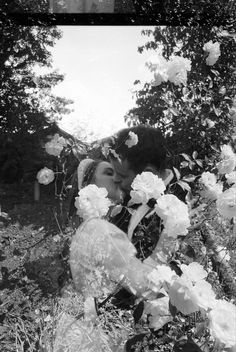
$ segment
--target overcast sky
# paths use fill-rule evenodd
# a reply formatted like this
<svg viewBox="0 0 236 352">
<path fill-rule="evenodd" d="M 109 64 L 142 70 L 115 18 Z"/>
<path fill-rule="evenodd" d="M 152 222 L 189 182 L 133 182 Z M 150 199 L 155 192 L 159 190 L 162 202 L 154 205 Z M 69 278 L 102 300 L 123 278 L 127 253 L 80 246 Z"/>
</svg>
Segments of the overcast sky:
<svg viewBox="0 0 236 352">
<path fill-rule="evenodd" d="M 56 44 L 52 51 L 53 57 L 53 67 L 66 75 L 64 82 L 56 87 L 55 92 L 60 95 L 75 100 L 74 111 L 70 116 L 66 116 L 60 123 L 61 127 L 71 133 L 77 129 L 80 124 L 86 127 L 87 132 L 93 131 L 98 138 L 104 137 L 113 133 L 119 129 L 126 126 L 124 122 L 124 116 L 127 111 L 134 106 L 135 102 L 132 98 L 131 90 L 134 88 L 133 83 L 136 79 L 148 80 L 150 74 L 145 67 L 145 61 L 152 53 L 139 54 L 137 50 L 138 46 L 146 42 L 148 39 L 141 35 L 141 30 L 148 27 L 136 26 L 59 26 L 63 33 L 63 37 Z"/>
</svg>

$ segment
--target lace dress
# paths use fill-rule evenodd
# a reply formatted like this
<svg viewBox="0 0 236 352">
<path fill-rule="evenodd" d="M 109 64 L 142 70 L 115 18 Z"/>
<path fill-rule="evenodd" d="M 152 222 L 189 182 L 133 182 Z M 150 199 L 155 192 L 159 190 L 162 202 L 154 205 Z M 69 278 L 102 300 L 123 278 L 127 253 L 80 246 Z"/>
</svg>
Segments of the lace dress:
<svg viewBox="0 0 236 352">
<path fill-rule="evenodd" d="M 136 253 L 136 249 L 127 237 L 127 235 L 114 225 L 105 220 L 98 218 L 92 218 L 82 223 L 76 232 L 72 240 L 70 252 L 70 264 L 73 280 L 77 291 L 86 299 L 90 297 L 96 298 L 96 301 L 103 300 L 117 288 L 118 283 L 138 296 L 150 290 L 150 284 L 147 275 L 153 268 L 147 264 L 143 263 L 135 257 Z M 122 341 L 117 342 L 117 339 L 113 339 L 104 331 L 103 327 L 99 321 L 99 316 L 93 322 L 80 319 L 75 319 L 67 314 L 63 314 L 58 324 L 57 335 L 54 352 L 75 352 L 94 351 L 98 352 L 117 351 L 124 351 L 124 347 L 125 341 L 128 337 L 128 329 L 124 327 L 124 331 L 119 331 L 119 336 L 123 336 Z"/>
</svg>

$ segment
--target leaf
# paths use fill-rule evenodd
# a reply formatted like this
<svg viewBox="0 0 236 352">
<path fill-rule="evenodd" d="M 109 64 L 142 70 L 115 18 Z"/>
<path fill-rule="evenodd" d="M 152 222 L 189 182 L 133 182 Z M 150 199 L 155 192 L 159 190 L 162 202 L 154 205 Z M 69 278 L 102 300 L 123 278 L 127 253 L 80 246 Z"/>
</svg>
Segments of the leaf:
<svg viewBox="0 0 236 352">
<path fill-rule="evenodd" d="M 146 333 L 143 333 L 139 334 L 135 336 L 128 340 L 127 341 L 125 345 L 124 350 L 127 352 L 134 352 L 136 351 L 135 346 L 135 345 L 137 342 L 141 342 L 147 335 Z"/>
<path fill-rule="evenodd" d="M 199 167 L 200 166 L 202 169 L 203 165 L 202 160 L 198 159 L 195 160 L 195 161 Z"/>
<path fill-rule="evenodd" d="M 187 185 L 189 184 L 183 181 L 178 181 L 177 184 L 184 190 L 191 191 L 191 189 L 189 185 Z"/>
<path fill-rule="evenodd" d="M 216 116 L 219 116 L 221 112 L 219 111 L 221 110 L 216 109 L 214 105 L 213 104 L 213 109 L 215 113 Z"/>
<path fill-rule="evenodd" d="M 181 154 L 184 158 L 186 160 L 190 162 L 191 160 L 191 159 L 189 155 L 185 153 L 181 153 L 180 156 Z"/>
<path fill-rule="evenodd" d="M 174 167 L 173 168 L 173 169 L 175 173 L 177 180 L 180 180 L 181 175 L 179 171 L 179 170 Z"/>
<path fill-rule="evenodd" d="M 181 162 L 180 166 L 183 168 L 184 168 L 188 167 L 189 163 L 186 161 L 182 161 L 184 162 Z"/>
<path fill-rule="evenodd" d="M 217 76 L 221 75 L 220 74 L 218 71 L 211 69 L 211 72 L 215 74 Z"/>
<path fill-rule="evenodd" d="M 177 109 L 173 108 L 169 108 L 169 110 L 174 116 L 178 116 L 179 114 Z"/>
<path fill-rule="evenodd" d="M 210 148 L 211 146 L 211 150 L 212 148 L 215 152 L 220 153 L 221 153 L 220 150 L 218 150 L 215 146 L 211 145 Z"/>
<path fill-rule="evenodd" d="M 117 215 L 122 211 L 123 207 L 122 205 L 116 205 L 112 210 L 110 214 L 111 217 L 115 217 Z"/>
<path fill-rule="evenodd" d="M 134 311 L 133 314 L 135 324 L 137 324 L 141 317 L 143 313 L 144 309 L 144 303 L 142 300 L 137 306 Z"/>
<path fill-rule="evenodd" d="M 157 299 L 162 298 L 166 296 L 164 293 L 160 292 L 159 292 L 156 297 L 155 299 Z"/>
<path fill-rule="evenodd" d="M 197 159 L 196 158 L 198 154 L 197 150 L 196 152 L 195 150 L 192 155 L 193 159 Z"/>
<path fill-rule="evenodd" d="M 190 163 L 189 161 L 189 166 L 190 170 L 193 170 L 194 165 L 195 167 L 195 162 L 191 161 Z"/>
<path fill-rule="evenodd" d="M 193 182 L 196 178 L 197 177 L 191 174 L 187 175 L 182 178 L 182 181 L 189 182 Z"/>
<path fill-rule="evenodd" d="M 173 305 L 172 304 L 170 300 L 169 301 L 169 310 L 173 318 L 174 317 L 175 317 L 177 313 L 177 308 Z"/>
<path fill-rule="evenodd" d="M 182 340 L 177 342 L 176 342 L 173 348 L 173 352 L 203 352 L 201 348 L 192 340 Z"/>
</svg>

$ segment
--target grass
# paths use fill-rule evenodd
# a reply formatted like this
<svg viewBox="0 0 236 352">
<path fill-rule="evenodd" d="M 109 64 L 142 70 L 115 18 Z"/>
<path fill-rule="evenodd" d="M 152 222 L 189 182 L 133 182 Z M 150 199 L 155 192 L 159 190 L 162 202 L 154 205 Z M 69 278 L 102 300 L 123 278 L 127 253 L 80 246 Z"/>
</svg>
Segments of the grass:
<svg viewBox="0 0 236 352">
<path fill-rule="evenodd" d="M 70 278 L 67 262 L 68 242 L 73 232 L 71 228 L 63 226 L 64 220 L 60 210 L 59 202 L 54 198 L 54 189 L 50 186 L 42 187 L 41 198 L 39 202 L 33 202 L 33 184 L 28 184 L 15 185 L 0 185 L 0 199 L 2 214 L 0 218 L 0 257 L 1 261 L 0 294 L 0 339 L 1 351 L 6 352 L 53 352 L 52 345 L 58 321 L 63 311 L 75 316 L 83 311 L 83 303 L 81 297 L 75 293 L 68 282 Z M 235 284 L 236 268 L 236 241 L 234 236 L 229 234 L 230 224 L 214 217 L 214 221 L 209 221 L 209 225 L 203 232 L 199 229 L 190 233 L 179 254 L 179 259 L 187 263 L 191 262 L 195 257 L 209 269 L 208 281 L 212 284 L 218 298 L 224 298 L 231 299 L 235 304 L 236 298 Z M 118 341 L 130 338 L 148 329 L 142 321 L 134 325 L 132 311 L 123 310 L 115 311 L 107 301 L 106 312 L 101 318 L 101 322 L 108 334 Z M 166 339 L 167 333 L 165 329 L 157 332 L 145 346 L 145 340 L 137 343 L 137 347 L 132 351 L 148 351 L 152 344 L 154 351 L 173 351 L 173 341 Z M 222 245 L 229 248 L 231 259 L 228 265 L 223 264 L 215 253 L 215 244 Z M 182 328 L 168 329 L 168 334 L 175 338 L 179 337 Z M 125 335 L 119 335 L 118 331 L 123 329 Z M 185 333 L 189 327 L 188 321 Z M 118 329 L 113 329 L 114 323 Z M 211 235 L 206 236 L 207 230 Z M 228 276 L 223 274 L 228 272 Z"/>
</svg>

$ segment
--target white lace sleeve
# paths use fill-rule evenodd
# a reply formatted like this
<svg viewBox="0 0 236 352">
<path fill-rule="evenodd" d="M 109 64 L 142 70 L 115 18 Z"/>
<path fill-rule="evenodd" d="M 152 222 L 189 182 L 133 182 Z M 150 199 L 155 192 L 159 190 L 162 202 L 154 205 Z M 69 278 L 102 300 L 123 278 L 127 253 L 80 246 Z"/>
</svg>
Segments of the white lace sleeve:
<svg viewBox="0 0 236 352">
<path fill-rule="evenodd" d="M 128 240 L 127 235 L 111 223 L 101 219 L 92 219 L 82 224 L 77 231 L 72 241 L 70 257 L 70 263 L 72 275 L 77 289 L 83 293 L 85 297 L 90 296 L 99 296 L 105 293 L 109 294 L 114 288 L 116 283 L 123 279 L 125 286 L 135 293 L 139 293 L 146 290 L 148 285 L 147 278 L 147 274 L 152 268 L 138 260 L 135 256 L 136 250 L 132 243 Z"/>
</svg>

